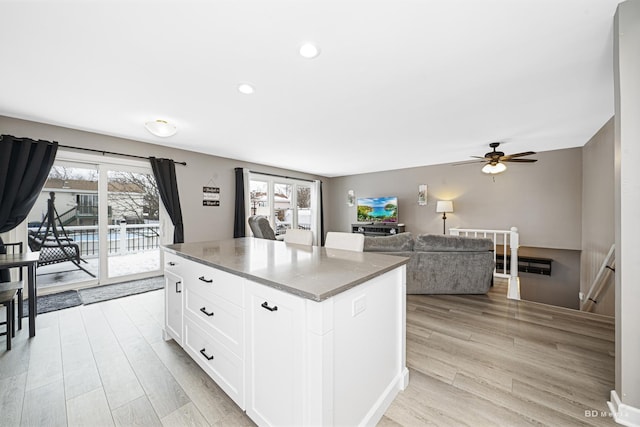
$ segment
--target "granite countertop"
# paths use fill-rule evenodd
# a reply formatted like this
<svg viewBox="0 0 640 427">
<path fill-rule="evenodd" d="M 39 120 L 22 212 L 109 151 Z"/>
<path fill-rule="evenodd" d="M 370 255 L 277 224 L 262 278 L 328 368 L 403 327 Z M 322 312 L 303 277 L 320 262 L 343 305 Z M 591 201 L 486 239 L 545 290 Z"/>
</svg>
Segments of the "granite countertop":
<svg viewBox="0 0 640 427">
<path fill-rule="evenodd" d="M 407 263 L 410 258 L 367 252 L 357 252 L 313 246 L 295 245 L 277 241 L 247 237 L 224 240 L 176 244 L 163 246 L 165 250 L 192 260 L 311 300 L 321 301 Z"/>
</svg>

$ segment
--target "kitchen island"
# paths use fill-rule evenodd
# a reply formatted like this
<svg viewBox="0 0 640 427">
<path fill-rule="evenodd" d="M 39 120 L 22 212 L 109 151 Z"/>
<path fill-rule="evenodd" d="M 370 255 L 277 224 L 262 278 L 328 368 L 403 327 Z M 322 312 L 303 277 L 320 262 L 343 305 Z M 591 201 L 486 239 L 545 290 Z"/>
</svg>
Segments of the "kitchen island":
<svg viewBox="0 0 640 427">
<path fill-rule="evenodd" d="M 375 425 L 399 391 L 409 384 L 405 356 L 405 268 L 408 258 L 289 244 L 279 241 L 249 238 L 170 245 L 164 247 L 165 283 L 165 339 L 174 339 L 258 425 Z"/>
</svg>

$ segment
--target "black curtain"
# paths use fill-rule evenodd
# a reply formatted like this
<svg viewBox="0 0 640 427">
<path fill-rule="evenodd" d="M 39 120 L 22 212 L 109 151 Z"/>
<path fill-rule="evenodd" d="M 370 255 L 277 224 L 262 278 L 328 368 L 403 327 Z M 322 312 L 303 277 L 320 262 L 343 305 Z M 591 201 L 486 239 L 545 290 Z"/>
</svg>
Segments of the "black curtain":
<svg viewBox="0 0 640 427">
<path fill-rule="evenodd" d="M 45 183 L 56 156 L 58 143 L 40 140 L 36 141 L 28 138 L 19 138 L 9 135 L 0 135 L 0 234 L 13 229 L 23 222 L 33 207 Z M 9 281 L 9 270 L 0 270 L 0 282 Z M 0 252 L 5 253 L 2 240 L 0 237 Z"/>
<path fill-rule="evenodd" d="M 170 159 L 160 159 L 153 157 L 149 158 L 153 173 L 157 183 L 161 199 L 171 219 L 174 226 L 174 230 L 173 243 L 184 243 L 184 230 L 175 169 L 175 162 Z"/>
<path fill-rule="evenodd" d="M 234 238 L 245 237 L 245 205 L 244 182 L 243 168 L 235 168 L 235 203 L 234 226 Z"/>
</svg>

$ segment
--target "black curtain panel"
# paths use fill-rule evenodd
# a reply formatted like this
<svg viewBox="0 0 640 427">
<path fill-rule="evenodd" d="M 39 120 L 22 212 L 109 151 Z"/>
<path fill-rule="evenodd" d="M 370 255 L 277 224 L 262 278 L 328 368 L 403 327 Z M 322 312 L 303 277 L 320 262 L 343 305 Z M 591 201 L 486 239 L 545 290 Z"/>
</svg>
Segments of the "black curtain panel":
<svg viewBox="0 0 640 427">
<path fill-rule="evenodd" d="M 245 222 L 245 205 L 244 182 L 243 168 L 235 168 L 235 203 L 234 226 L 234 238 L 245 237 L 245 229 L 246 231 Z"/>
<path fill-rule="evenodd" d="M 0 234 L 13 229 L 23 222 L 33 207 L 45 183 L 56 156 L 58 143 L 40 140 L 36 141 L 28 138 L 20 138 L 9 135 L 0 135 Z M 8 270 L 1 270 L 0 275 L 0 281 L 9 281 Z M 2 240 L 0 237 L 0 251 L 3 252 Z"/>
<path fill-rule="evenodd" d="M 149 159 L 155 179 L 157 183 L 161 199 L 171 219 L 174 226 L 174 230 L 173 243 L 184 243 L 184 230 L 175 169 L 175 162 L 169 159 L 150 157 Z"/>
</svg>

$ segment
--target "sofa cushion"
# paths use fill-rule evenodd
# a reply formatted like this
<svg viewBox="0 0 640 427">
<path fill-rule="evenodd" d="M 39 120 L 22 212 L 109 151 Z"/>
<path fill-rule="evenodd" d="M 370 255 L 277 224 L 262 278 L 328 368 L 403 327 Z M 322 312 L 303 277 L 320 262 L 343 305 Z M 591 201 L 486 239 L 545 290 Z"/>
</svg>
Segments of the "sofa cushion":
<svg viewBox="0 0 640 427">
<path fill-rule="evenodd" d="M 394 235 L 386 236 L 365 236 L 364 247 L 364 251 L 373 252 L 408 252 L 413 251 L 414 243 L 413 238 L 410 232 L 405 232 Z"/>
<path fill-rule="evenodd" d="M 481 238 L 457 236 L 429 234 L 425 234 L 416 236 L 414 246 L 414 251 L 429 252 L 469 251 L 486 251 L 493 250 L 493 241 L 488 238 Z"/>
</svg>

